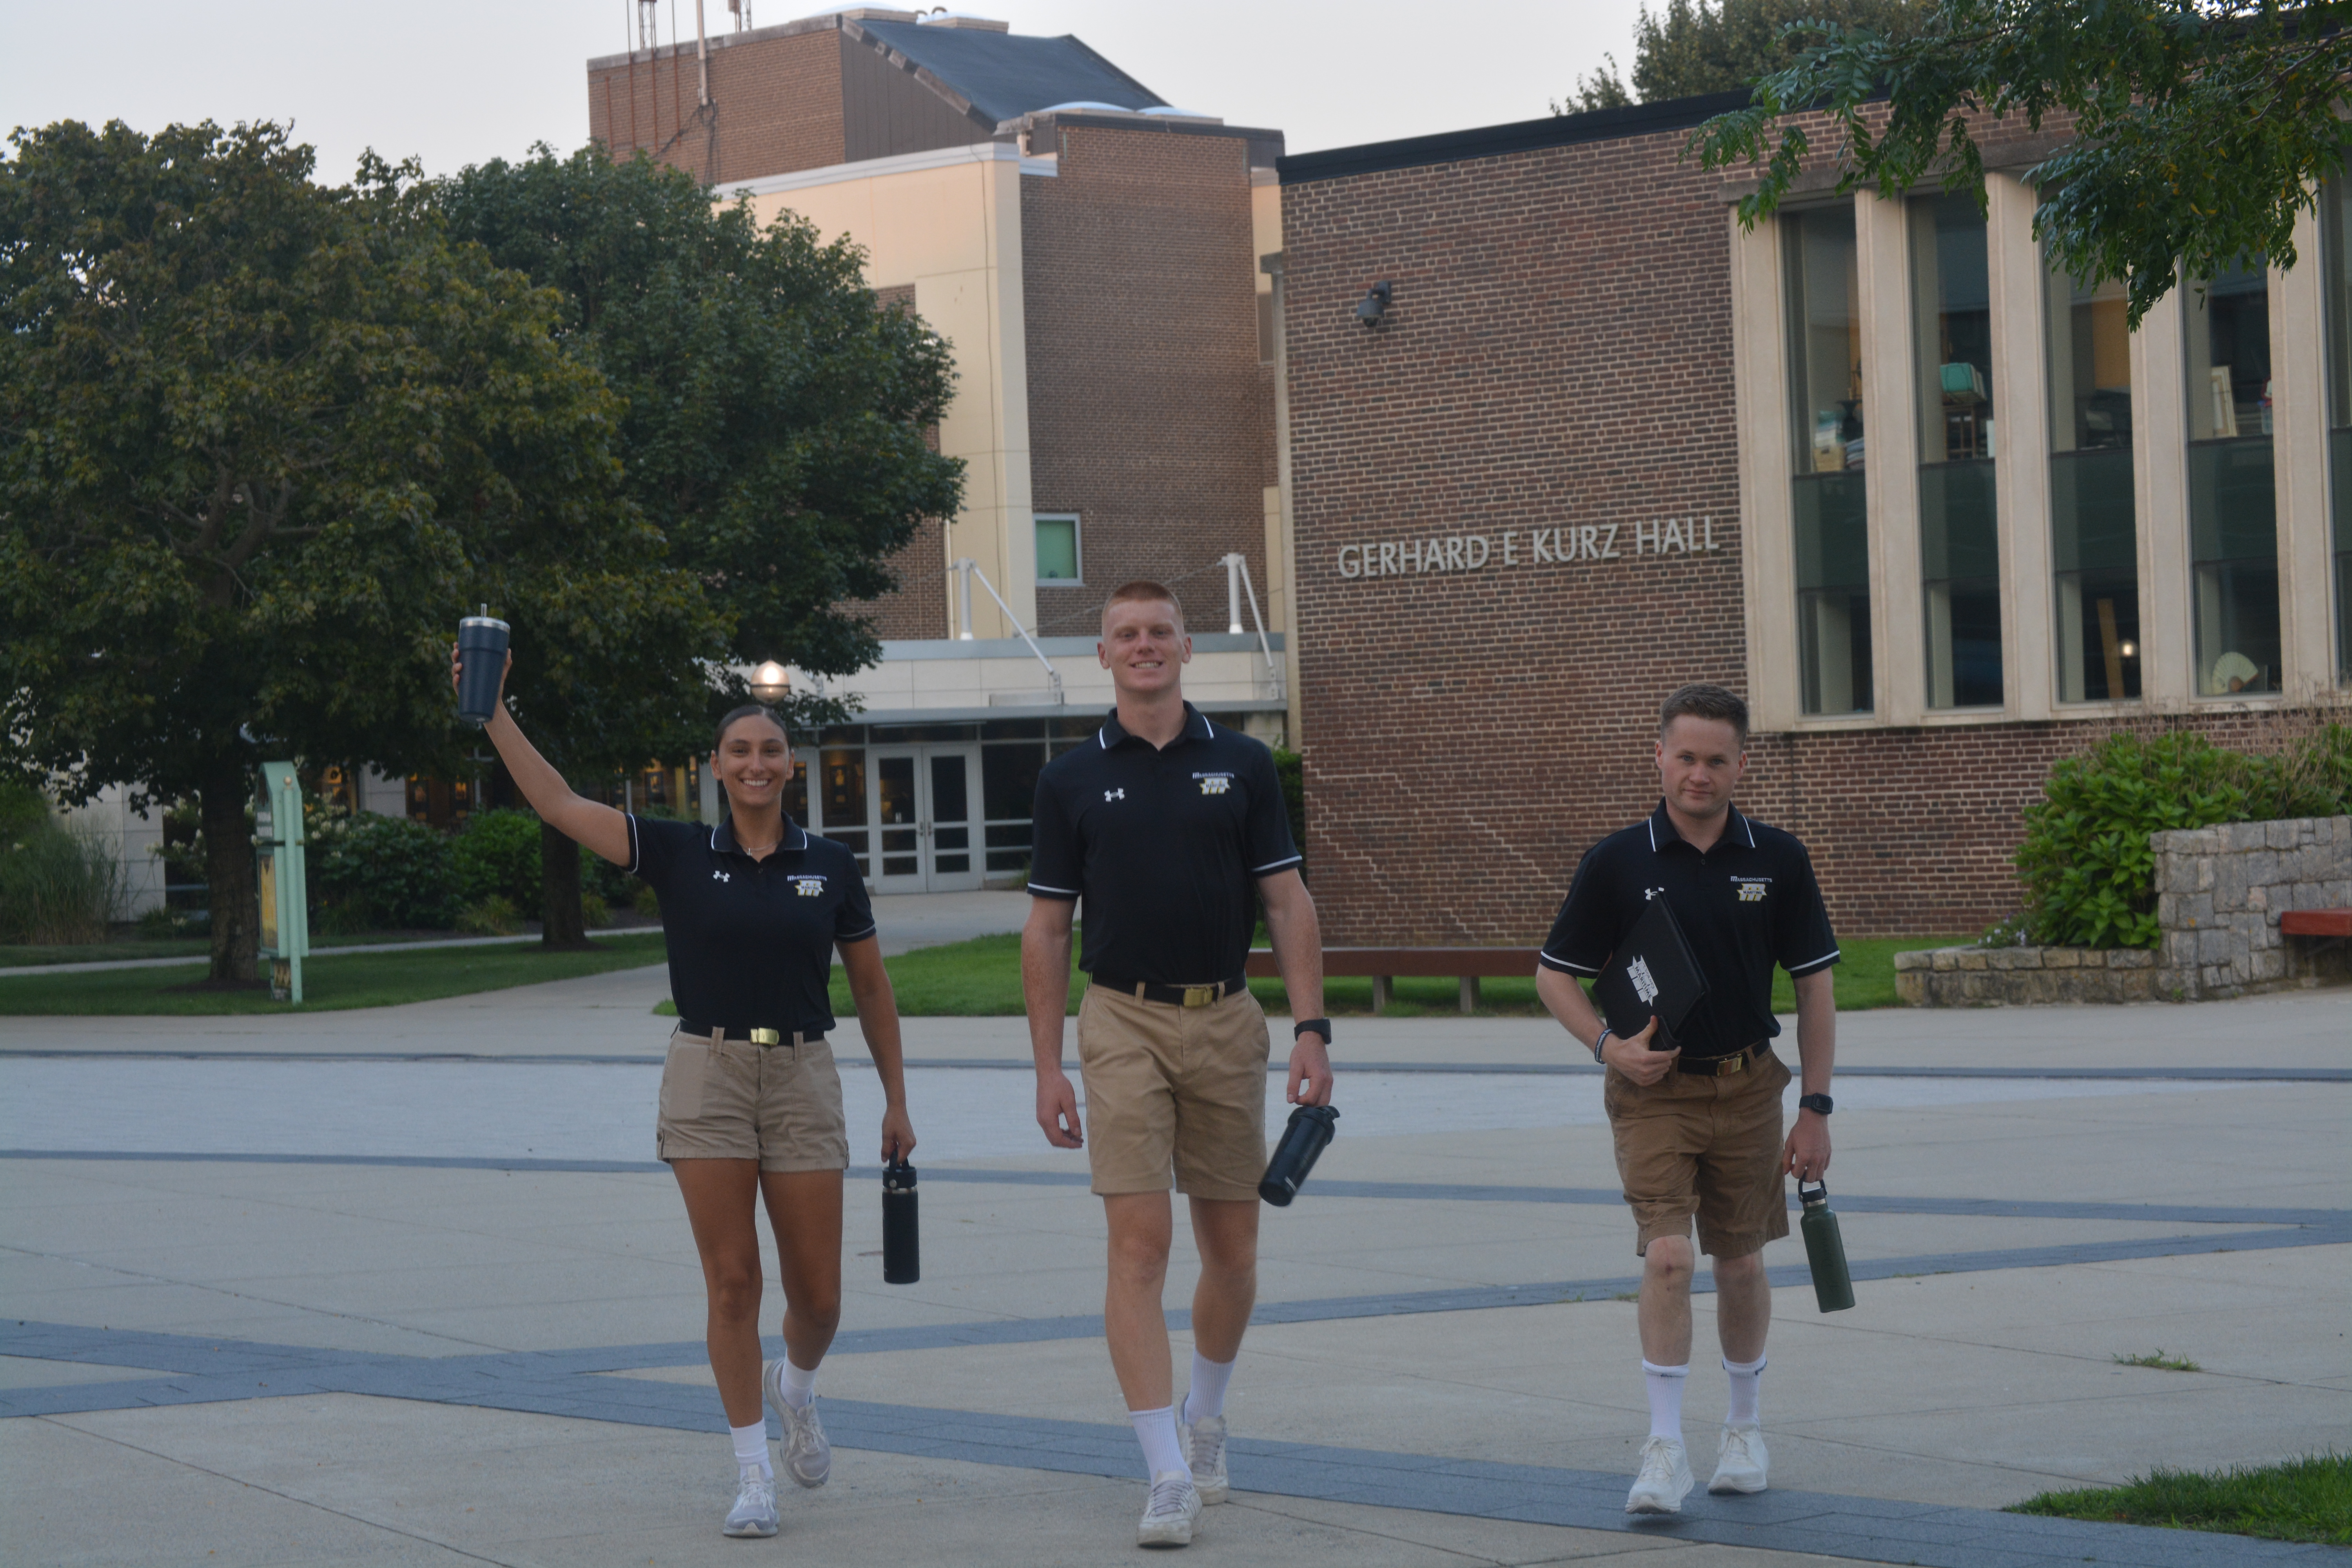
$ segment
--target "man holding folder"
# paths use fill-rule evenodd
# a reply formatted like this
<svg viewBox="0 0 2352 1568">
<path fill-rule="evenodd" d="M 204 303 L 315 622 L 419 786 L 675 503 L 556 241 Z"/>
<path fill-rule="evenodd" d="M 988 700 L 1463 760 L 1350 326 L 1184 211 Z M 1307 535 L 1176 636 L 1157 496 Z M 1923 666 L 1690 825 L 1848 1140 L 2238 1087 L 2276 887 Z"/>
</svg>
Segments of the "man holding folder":
<svg viewBox="0 0 2352 1568">
<path fill-rule="evenodd" d="M 1731 803 L 1744 768 L 1748 711 L 1740 697 L 1718 686 L 1686 685 L 1663 703 L 1656 752 L 1664 798 L 1649 819 L 1606 837 L 1584 856 L 1540 956 L 1538 991 L 1555 1017 L 1607 1068 L 1604 1094 L 1626 1201 L 1634 1212 L 1643 1268 L 1638 1315 L 1652 1424 L 1626 1507 L 1629 1513 L 1675 1514 L 1694 1482 L 1681 1433 L 1681 1405 L 1691 1351 L 1692 1220 L 1696 1215 L 1699 1250 L 1713 1258 L 1719 1337 L 1731 1391 L 1710 1492 L 1756 1493 L 1767 1488 L 1767 1457 L 1757 1410 L 1771 1301 L 1760 1249 L 1789 1232 L 1783 1176 L 1818 1181 L 1829 1163 L 1836 945 L 1805 848 L 1792 836 L 1746 818 Z M 1774 1054 L 1770 991 L 1776 965 L 1794 977 L 1803 1087 L 1796 1125 L 1783 1139 L 1781 1100 L 1791 1074 Z M 1670 923 L 1653 918 L 1643 935 L 1669 927 L 1658 953 L 1630 952 L 1633 936 L 1654 900 L 1664 900 Z M 1601 1018 L 1579 978 L 1598 978 L 1604 1001 L 1616 991 L 1634 1017 Z"/>
</svg>

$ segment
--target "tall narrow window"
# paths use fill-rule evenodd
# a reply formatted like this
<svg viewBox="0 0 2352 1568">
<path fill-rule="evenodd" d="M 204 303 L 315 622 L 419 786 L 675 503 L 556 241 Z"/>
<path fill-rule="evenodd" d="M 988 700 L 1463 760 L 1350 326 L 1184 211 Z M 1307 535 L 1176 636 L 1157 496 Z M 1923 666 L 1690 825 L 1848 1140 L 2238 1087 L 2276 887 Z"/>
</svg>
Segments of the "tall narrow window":
<svg viewBox="0 0 2352 1568">
<path fill-rule="evenodd" d="M 2281 637 L 2272 430 L 2273 422 L 2267 268 L 2259 258 L 2234 270 L 2183 289 L 2186 350 L 2189 489 L 2197 691 L 2207 697 L 2279 689 Z"/>
<path fill-rule="evenodd" d="M 2339 178 L 2324 186 L 2321 215 L 2328 356 L 2328 453 L 2331 485 L 2335 619 L 2338 680 L 2352 683 L 2352 187 Z"/>
<path fill-rule="evenodd" d="M 1076 584 L 1082 581 L 1080 568 L 1079 518 L 1071 514 L 1052 515 L 1041 514 L 1034 519 L 1037 578 L 1040 583 Z"/>
<path fill-rule="evenodd" d="M 1793 461 L 1792 499 L 1801 708 L 1808 715 L 1869 711 L 1873 705 L 1863 396 L 1855 219 L 1850 205 L 1783 215 Z"/>
<path fill-rule="evenodd" d="M 1997 706 L 2002 701 L 2000 612 L 1993 464 L 1995 427 L 1986 220 L 1971 196 L 1962 195 L 1915 199 L 1909 213 L 1919 434 L 1919 490 L 1928 708 Z"/>
<path fill-rule="evenodd" d="M 2119 281 L 2082 288 L 2054 266 L 2048 273 L 2046 322 L 2050 424 L 2050 484 L 2058 700 L 2068 702 L 2135 699 L 2141 693 L 2130 363 L 2126 290 Z"/>
</svg>

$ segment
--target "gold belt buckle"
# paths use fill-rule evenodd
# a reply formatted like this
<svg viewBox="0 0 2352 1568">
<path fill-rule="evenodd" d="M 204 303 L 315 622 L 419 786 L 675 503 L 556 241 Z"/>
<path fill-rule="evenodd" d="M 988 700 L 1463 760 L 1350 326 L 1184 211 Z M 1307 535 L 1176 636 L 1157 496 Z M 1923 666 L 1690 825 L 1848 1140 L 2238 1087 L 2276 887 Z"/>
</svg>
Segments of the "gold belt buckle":
<svg viewBox="0 0 2352 1568">
<path fill-rule="evenodd" d="M 772 1047 L 780 1045 L 783 1039 L 781 1031 L 773 1028 L 755 1027 L 749 1031 L 749 1039 L 755 1045 Z"/>
<path fill-rule="evenodd" d="M 1735 1074 L 1744 1071 L 1748 1062 L 1748 1056 L 1744 1052 L 1730 1058 L 1726 1058 L 1718 1068 L 1718 1072 L 1725 1075 Z"/>
<path fill-rule="evenodd" d="M 1218 1000 L 1219 986 L 1213 985 L 1185 987 L 1181 1005 L 1187 1008 L 1205 1006 Z"/>
</svg>

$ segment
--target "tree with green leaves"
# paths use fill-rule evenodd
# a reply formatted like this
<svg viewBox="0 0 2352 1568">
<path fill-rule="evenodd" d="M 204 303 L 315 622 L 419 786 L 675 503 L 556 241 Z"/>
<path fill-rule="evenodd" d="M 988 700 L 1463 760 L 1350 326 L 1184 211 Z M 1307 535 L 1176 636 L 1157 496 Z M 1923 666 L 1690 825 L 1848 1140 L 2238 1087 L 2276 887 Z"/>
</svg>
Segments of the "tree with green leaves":
<svg viewBox="0 0 2352 1568">
<path fill-rule="evenodd" d="M 1885 38 L 1905 38 L 1916 31 L 1927 8 L 1925 0 L 1668 0 L 1662 14 L 1643 6 L 1635 29 L 1635 58 L 1630 91 L 1612 55 L 1605 68 L 1579 79 L 1575 94 L 1552 105 L 1554 113 L 1576 112 L 1746 89 L 1762 76 L 1792 65 L 1805 47 L 1805 34 L 1790 32 L 1793 24 L 1808 23 L 1862 28 Z"/>
<path fill-rule="evenodd" d="M 585 763 L 636 755 L 704 707 L 702 661 L 722 652 L 724 623 L 627 498 L 612 446 L 618 408 L 593 369 L 559 346 L 559 299 L 450 237 L 409 170 L 366 160 L 352 187 L 316 184 L 310 153 L 275 126 L 174 126 L 156 134 L 63 122 L 16 136 L 0 173 L 0 738 L 9 766 L 54 779 L 70 801 L 123 783 L 135 807 L 185 797 L 199 805 L 206 851 L 215 982 L 252 981 L 257 915 L 247 804 L 267 755 L 455 769 L 464 744 L 449 688 L 447 650 L 458 616 L 487 600 L 534 653 L 514 700 Z"/>
<path fill-rule="evenodd" d="M 2315 0 L 2291 6 L 2270 0 L 1927 0 L 1922 26 L 1903 37 L 1861 26 L 1799 25 L 1790 36 L 1805 46 L 1791 62 L 1758 80 L 1752 106 L 1709 120 L 1689 142 L 1706 167 L 1763 164 L 1761 185 L 1738 208 L 1746 223 L 1772 212 L 1800 174 L 1826 156 L 1843 192 L 1864 187 L 1894 198 L 1929 180 L 1983 197 L 1979 131 L 1993 118 L 2065 130 L 2069 142 L 2028 174 L 2039 194 L 2034 229 L 2067 273 L 2086 282 L 2123 281 L 2134 325 L 2184 277 L 2216 277 L 2256 256 L 2293 265 L 2294 217 L 2346 164 L 2345 85 L 2352 60 L 2352 0 Z"/>
<path fill-rule="evenodd" d="M 950 346 L 907 311 L 880 304 L 864 281 L 862 254 L 845 239 L 824 245 L 812 224 L 788 214 L 761 230 L 745 204 L 719 204 L 688 174 L 643 157 L 617 163 L 593 144 L 562 159 L 541 146 L 528 161 L 471 166 L 434 192 L 454 232 L 562 295 L 562 337 L 577 361 L 594 367 L 622 399 L 616 441 L 630 496 L 731 619 L 730 658 L 744 666 L 771 658 L 823 676 L 851 674 L 880 657 L 870 619 L 854 607 L 896 586 L 887 562 L 926 518 L 952 518 L 960 506 L 963 466 L 926 441 L 953 392 Z M 839 721 L 841 710 L 802 695 L 789 704 L 797 722 Z M 732 677 L 723 700 L 746 700 Z"/>
</svg>

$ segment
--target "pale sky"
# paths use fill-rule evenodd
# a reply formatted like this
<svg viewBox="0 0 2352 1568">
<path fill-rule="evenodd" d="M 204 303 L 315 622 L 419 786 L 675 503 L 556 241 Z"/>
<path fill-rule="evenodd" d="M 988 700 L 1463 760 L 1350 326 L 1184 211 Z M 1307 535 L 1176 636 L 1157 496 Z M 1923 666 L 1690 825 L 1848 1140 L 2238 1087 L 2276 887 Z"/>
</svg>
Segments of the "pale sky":
<svg viewBox="0 0 2352 1568">
<path fill-rule="evenodd" d="M 310 0 L 117 1 L 93 7 L 36 0 L 11 15 L 0 59 L 0 130 L 77 118 L 95 124 L 115 118 L 149 132 L 175 121 L 292 120 L 297 138 L 317 146 L 320 177 L 340 184 L 367 146 L 394 160 L 414 154 L 435 174 L 492 157 L 521 155 L 535 140 L 569 151 L 586 140 L 585 59 L 628 47 L 635 0 Z M 1301 152 L 1540 117 L 1608 52 L 1627 64 L 1639 0 L 1496 0 L 1470 9 L 1386 0 L 1182 0 L 1153 5 L 1132 0 L 963 0 L 951 8 L 1006 19 L 1022 34 L 1073 33 L 1173 104 L 1237 123 L 1285 130 L 1289 151 Z M 661 0 L 662 42 L 693 36 L 693 0 Z M 779 24 L 830 6 L 753 0 L 759 25 Z M 713 34 L 730 26 L 725 0 L 705 0 Z"/>
</svg>

